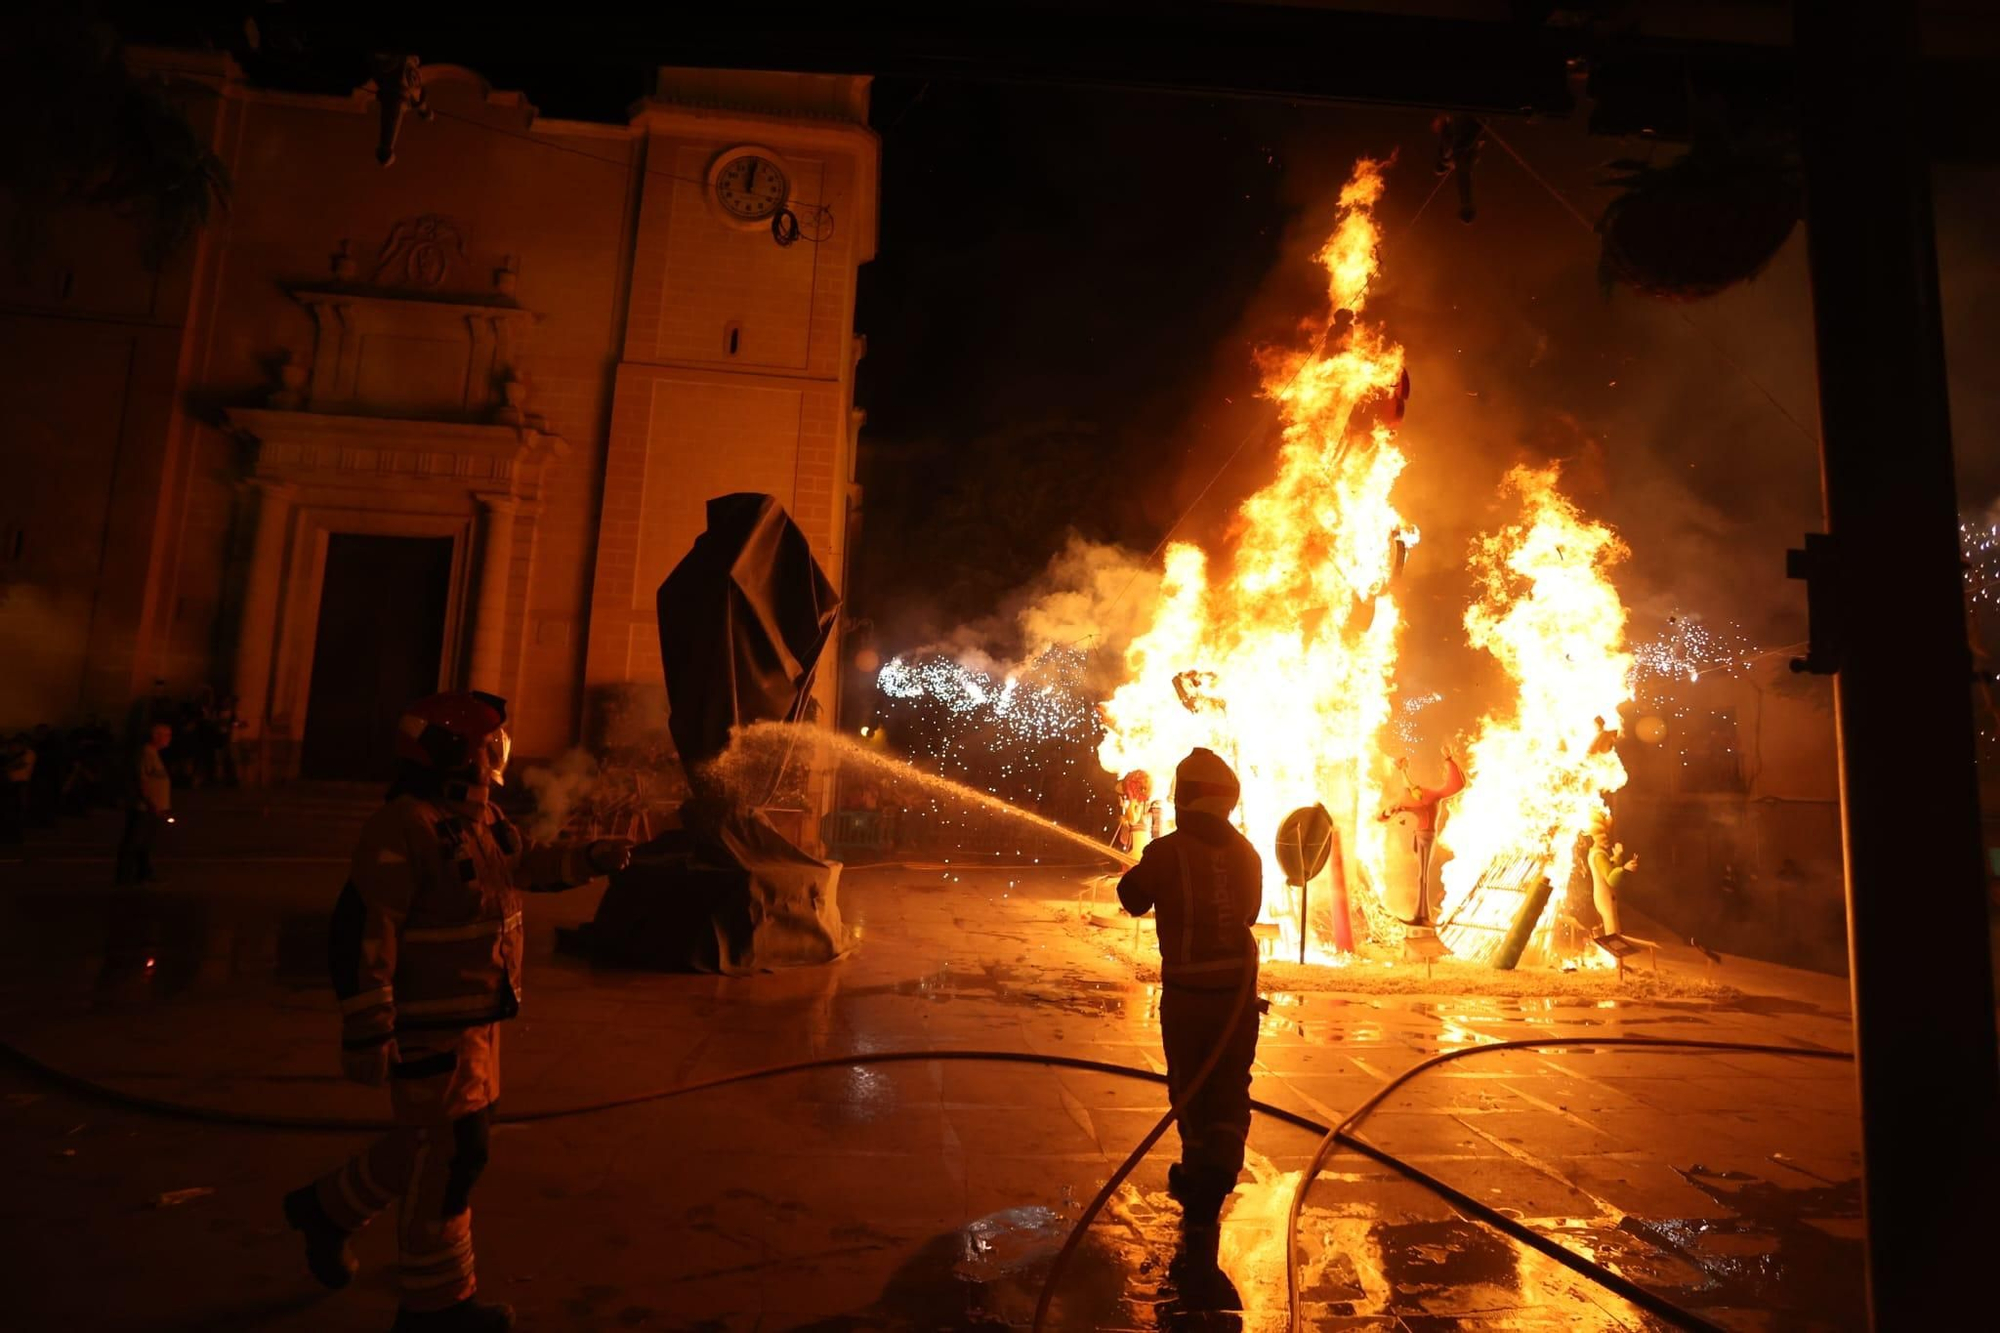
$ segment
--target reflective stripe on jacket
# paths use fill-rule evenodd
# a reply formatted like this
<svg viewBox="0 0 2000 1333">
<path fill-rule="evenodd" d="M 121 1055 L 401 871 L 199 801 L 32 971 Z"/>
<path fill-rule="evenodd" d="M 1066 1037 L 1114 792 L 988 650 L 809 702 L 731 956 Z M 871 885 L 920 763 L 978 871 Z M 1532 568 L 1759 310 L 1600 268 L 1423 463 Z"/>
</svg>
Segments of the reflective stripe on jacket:
<svg viewBox="0 0 2000 1333">
<path fill-rule="evenodd" d="M 532 845 L 494 808 L 483 803 L 448 803 L 405 794 L 389 802 L 365 824 L 352 860 L 350 879 L 336 906 L 329 938 L 330 971 L 343 1016 L 343 1041 L 350 1049 L 379 1044 L 398 1032 L 434 1028 L 458 1028 L 508 1019 L 518 1013 L 524 941 L 520 890 L 557 890 L 589 879 L 588 844 Z"/>
<path fill-rule="evenodd" d="M 1140 862 L 1122 877 L 1117 888 L 1121 904 L 1134 916 L 1155 911 L 1164 982 L 1224 990 L 1239 985 L 1245 968 L 1254 968 L 1257 951 L 1251 928 L 1261 909 L 1262 859 L 1247 840 L 1222 818 L 1185 811 L 1175 832 L 1147 844 Z"/>
</svg>

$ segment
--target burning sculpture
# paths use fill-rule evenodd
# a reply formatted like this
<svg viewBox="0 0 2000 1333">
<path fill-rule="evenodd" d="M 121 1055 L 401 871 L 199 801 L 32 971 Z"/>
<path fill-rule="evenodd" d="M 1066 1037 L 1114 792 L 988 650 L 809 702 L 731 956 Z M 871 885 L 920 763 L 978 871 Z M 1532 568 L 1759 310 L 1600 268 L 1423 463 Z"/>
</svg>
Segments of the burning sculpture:
<svg viewBox="0 0 2000 1333">
<path fill-rule="evenodd" d="M 1363 159 L 1342 191 L 1335 229 L 1320 253 L 1334 315 L 1319 343 L 1266 359 L 1266 391 L 1280 411 L 1284 432 L 1276 478 L 1242 504 L 1240 527 L 1226 563 L 1185 542 L 1166 548 L 1161 596 L 1152 623 L 1126 650 L 1125 681 L 1105 703 L 1100 761 L 1110 773 L 1169 774 L 1177 758 L 1202 745 L 1228 757 L 1243 779 L 1238 821 L 1259 848 L 1270 847 L 1286 812 L 1316 801 L 1324 805 L 1360 879 L 1356 902 L 1368 935 L 1383 945 L 1399 942 L 1411 913 L 1390 910 L 1384 890 L 1410 876 L 1392 873 L 1390 829 L 1375 816 L 1407 792 L 1384 737 L 1398 706 L 1397 669 L 1403 614 L 1395 596 L 1418 530 L 1397 507 L 1397 484 L 1408 460 L 1398 434 L 1409 389 L 1402 348 L 1362 317 L 1377 267 L 1382 164 Z M 1423 866 L 1423 879 L 1443 886 L 1434 917 L 1427 897 L 1415 915 L 1460 956 L 1507 966 L 1547 939 L 1548 867 L 1560 864 L 1626 778 L 1615 749 L 1597 742 L 1632 690 L 1624 607 L 1608 575 L 1626 551 L 1612 530 L 1583 516 L 1559 490 L 1556 471 L 1513 470 L 1500 488 L 1518 516 L 1475 543 L 1468 565 L 1478 591 L 1463 620 L 1468 646 L 1491 655 L 1512 687 L 1512 703 L 1483 717 L 1462 752 L 1470 782 L 1435 826 L 1435 863 Z M 1274 876 L 1266 886 L 1265 918 L 1279 927 L 1284 955 L 1340 963 L 1348 922 L 1301 918 L 1301 887 Z"/>
</svg>

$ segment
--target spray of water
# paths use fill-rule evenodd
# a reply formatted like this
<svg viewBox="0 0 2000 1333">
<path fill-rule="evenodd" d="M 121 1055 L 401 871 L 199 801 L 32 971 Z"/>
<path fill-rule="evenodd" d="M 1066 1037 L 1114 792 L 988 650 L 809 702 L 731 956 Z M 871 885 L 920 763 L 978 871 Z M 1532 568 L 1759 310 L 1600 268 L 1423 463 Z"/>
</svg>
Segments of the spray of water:
<svg viewBox="0 0 2000 1333">
<path fill-rule="evenodd" d="M 844 777 L 863 776 L 888 789 L 905 809 L 917 804 L 913 797 L 981 812 L 1018 827 L 1033 829 L 1115 863 L 1131 866 L 1136 860 L 1095 838 L 1014 806 L 997 796 L 927 772 L 877 748 L 811 724 L 764 722 L 736 729 L 728 749 L 713 762 L 709 775 L 735 797 L 759 803 L 789 778 L 805 772 L 840 772 Z"/>
</svg>

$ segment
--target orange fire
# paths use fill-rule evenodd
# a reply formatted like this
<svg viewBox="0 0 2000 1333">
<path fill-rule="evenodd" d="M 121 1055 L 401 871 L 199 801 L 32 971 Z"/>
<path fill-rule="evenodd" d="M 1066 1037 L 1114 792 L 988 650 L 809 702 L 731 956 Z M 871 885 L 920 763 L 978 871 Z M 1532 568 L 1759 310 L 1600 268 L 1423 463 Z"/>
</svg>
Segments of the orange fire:
<svg viewBox="0 0 2000 1333">
<path fill-rule="evenodd" d="M 1151 625 L 1126 651 L 1126 680 L 1104 705 L 1108 724 L 1099 760 L 1113 774 L 1144 768 L 1165 793 L 1176 762 L 1195 745 L 1207 745 L 1233 762 L 1244 784 L 1237 821 L 1267 859 L 1265 918 L 1279 927 L 1282 954 L 1298 957 L 1298 905 L 1271 856 L 1276 827 L 1291 809 L 1321 801 L 1339 830 L 1356 902 L 1376 939 L 1392 943 L 1401 936 L 1382 899 L 1390 827 L 1372 817 L 1402 791 L 1380 739 L 1395 702 L 1400 614 L 1393 581 L 1418 532 L 1395 507 L 1394 491 L 1406 464 L 1387 408 L 1403 379 L 1404 350 L 1360 317 L 1377 270 L 1380 233 L 1373 211 L 1384 190 L 1383 163 L 1363 159 L 1341 193 L 1334 231 L 1320 253 L 1336 315 L 1320 345 L 1267 358 L 1265 391 L 1277 404 L 1284 430 L 1275 479 L 1247 500 L 1226 568 L 1189 542 L 1167 547 L 1161 596 Z M 1464 872 L 1511 847 L 1549 848 L 1587 819 L 1587 803 L 1622 781 L 1575 731 L 1577 707 L 1586 733 L 1594 710 L 1614 719 L 1630 658 L 1622 654 L 1623 609 L 1603 572 L 1622 550 L 1607 529 L 1585 522 L 1554 490 L 1553 473 L 1508 478 L 1528 503 L 1528 519 L 1480 542 L 1471 563 L 1483 591 L 1466 618 L 1472 645 L 1492 652 L 1519 683 L 1519 704 L 1511 715 L 1486 719 L 1466 755 L 1472 784 L 1440 838 L 1460 859 L 1446 870 L 1446 915 L 1467 893 Z M 1325 964 L 1343 962 L 1321 930 L 1309 929 L 1308 957 Z"/>
<path fill-rule="evenodd" d="M 1445 941 L 1459 954 L 1476 958 L 1490 955 L 1521 904 L 1518 896 L 1473 893 L 1482 871 L 1500 857 L 1522 856 L 1543 860 L 1558 890 L 1568 878 L 1575 845 L 1609 793 L 1623 787 L 1627 777 L 1615 749 L 1601 741 L 1600 723 L 1615 726 L 1620 705 L 1631 700 L 1632 656 L 1625 645 L 1626 610 L 1608 574 L 1629 552 L 1609 527 L 1585 518 L 1557 490 L 1558 471 L 1515 468 L 1504 479 L 1501 493 L 1520 497 L 1522 518 L 1475 542 L 1469 566 L 1480 591 L 1463 618 L 1469 643 L 1492 654 L 1516 687 L 1512 710 L 1484 718 L 1466 756 L 1474 781 L 1457 799 L 1439 841 L 1454 857 L 1443 866 Z"/>
</svg>

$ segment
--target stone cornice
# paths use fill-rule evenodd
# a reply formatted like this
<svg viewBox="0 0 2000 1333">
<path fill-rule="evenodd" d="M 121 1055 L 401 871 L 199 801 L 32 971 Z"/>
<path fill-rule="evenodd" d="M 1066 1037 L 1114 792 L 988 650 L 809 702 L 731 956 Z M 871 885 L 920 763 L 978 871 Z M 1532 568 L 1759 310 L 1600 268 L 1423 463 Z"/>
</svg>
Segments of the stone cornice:
<svg viewBox="0 0 2000 1333">
<path fill-rule="evenodd" d="M 879 158 L 880 137 L 864 124 L 774 110 L 767 112 L 691 105 L 653 98 L 634 105 L 632 124 L 651 133 L 670 133 L 696 128 L 705 136 L 758 140 L 772 137 L 785 149 L 815 148 L 856 153 L 872 168 Z"/>
<path fill-rule="evenodd" d="M 535 498 L 547 464 L 567 456 L 570 446 L 563 437 L 528 426 L 403 419 L 276 409 L 232 408 L 223 415 L 230 428 L 255 446 L 251 479 L 296 485 L 357 482 L 372 479 L 379 484 L 446 483 L 472 491 Z"/>
</svg>

